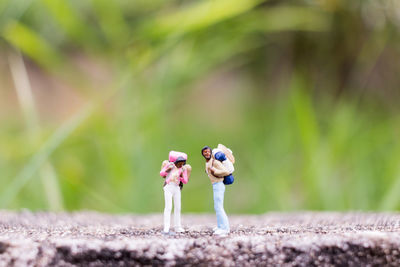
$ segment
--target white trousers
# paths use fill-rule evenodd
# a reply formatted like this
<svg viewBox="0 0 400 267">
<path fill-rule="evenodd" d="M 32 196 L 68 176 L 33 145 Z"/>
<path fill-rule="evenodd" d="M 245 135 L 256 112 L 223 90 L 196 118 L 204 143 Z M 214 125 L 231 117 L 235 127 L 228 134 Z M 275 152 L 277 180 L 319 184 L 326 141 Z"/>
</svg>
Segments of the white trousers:
<svg viewBox="0 0 400 267">
<path fill-rule="evenodd" d="M 179 186 L 174 183 L 170 183 L 165 186 L 164 187 L 165 204 L 164 215 L 164 230 L 165 232 L 169 232 L 170 224 L 170 220 L 172 208 L 172 197 L 174 201 L 174 226 L 177 227 L 181 227 L 181 220 L 180 216 L 181 210 L 181 191 Z"/>
</svg>

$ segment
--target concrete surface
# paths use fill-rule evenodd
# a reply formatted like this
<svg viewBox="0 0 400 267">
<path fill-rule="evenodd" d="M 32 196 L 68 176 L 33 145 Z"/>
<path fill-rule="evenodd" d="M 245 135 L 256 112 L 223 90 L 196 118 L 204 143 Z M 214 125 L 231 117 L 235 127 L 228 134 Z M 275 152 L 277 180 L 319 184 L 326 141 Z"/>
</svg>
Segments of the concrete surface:
<svg viewBox="0 0 400 267">
<path fill-rule="evenodd" d="M 163 236 L 161 232 L 162 228 L 162 214 L 141 216 L 131 215 L 111 215 L 92 212 L 64 213 L 40 213 L 0 211 L 0 266 L 121 266 L 152 265 L 255 266 L 277 265 L 294 266 L 400 266 L 400 213 L 394 213 L 273 213 L 257 216 L 242 215 L 230 216 L 232 232 L 228 237 L 212 237 L 212 229 L 216 223 L 214 215 L 183 215 L 182 221 L 187 232 L 173 236 Z"/>
</svg>

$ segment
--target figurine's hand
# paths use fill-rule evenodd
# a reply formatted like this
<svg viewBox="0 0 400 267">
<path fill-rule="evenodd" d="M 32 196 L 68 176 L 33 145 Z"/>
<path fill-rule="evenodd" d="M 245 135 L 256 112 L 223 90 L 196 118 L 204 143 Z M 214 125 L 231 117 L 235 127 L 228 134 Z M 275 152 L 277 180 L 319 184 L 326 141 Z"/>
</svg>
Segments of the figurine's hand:
<svg viewBox="0 0 400 267">
<path fill-rule="evenodd" d="M 214 170 L 215 169 L 211 168 L 209 169 L 211 174 L 216 177 L 217 177 L 215 174 Z"/>
<path fill-rule="evenodd" d="M 223 178 L 223 176 L 217 175 L 216 174 L 216 170 L 213 166 L 211 169 L 211 174 L 216 177 L 219 178 Z"/>
</svg>

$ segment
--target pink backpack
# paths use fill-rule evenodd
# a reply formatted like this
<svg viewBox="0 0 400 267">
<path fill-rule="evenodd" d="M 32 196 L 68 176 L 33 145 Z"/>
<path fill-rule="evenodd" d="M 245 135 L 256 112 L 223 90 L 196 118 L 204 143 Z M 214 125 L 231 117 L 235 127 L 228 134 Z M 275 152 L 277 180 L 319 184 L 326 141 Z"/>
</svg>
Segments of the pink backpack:
<svg viewBox="0 0 400 267">
<path fill-rule="evenodd" d="M 186 160 L 187 160 L 187 156 L 188 157 L 186 153 L 174 151 L 170 151 L 169 156 L 169 162 L 175 162 L 178 157 L 182 157 Z"/>
</svg>

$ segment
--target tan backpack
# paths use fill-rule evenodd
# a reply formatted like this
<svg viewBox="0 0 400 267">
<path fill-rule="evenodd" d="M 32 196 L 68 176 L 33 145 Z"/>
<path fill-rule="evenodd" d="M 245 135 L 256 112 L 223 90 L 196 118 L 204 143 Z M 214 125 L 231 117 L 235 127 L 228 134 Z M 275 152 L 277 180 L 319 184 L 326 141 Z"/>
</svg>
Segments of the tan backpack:
<svg viewBox="0 0 400 267">
<path fill-rule="evenodd" d="M 221 150 L 225 155 L 232 163 L 233 164 L 235 163 L 235 159 L 233 155 L 233 152 L 228 148 L 222 144 L 218 144 L 217 148 Z"/>
</svg>

